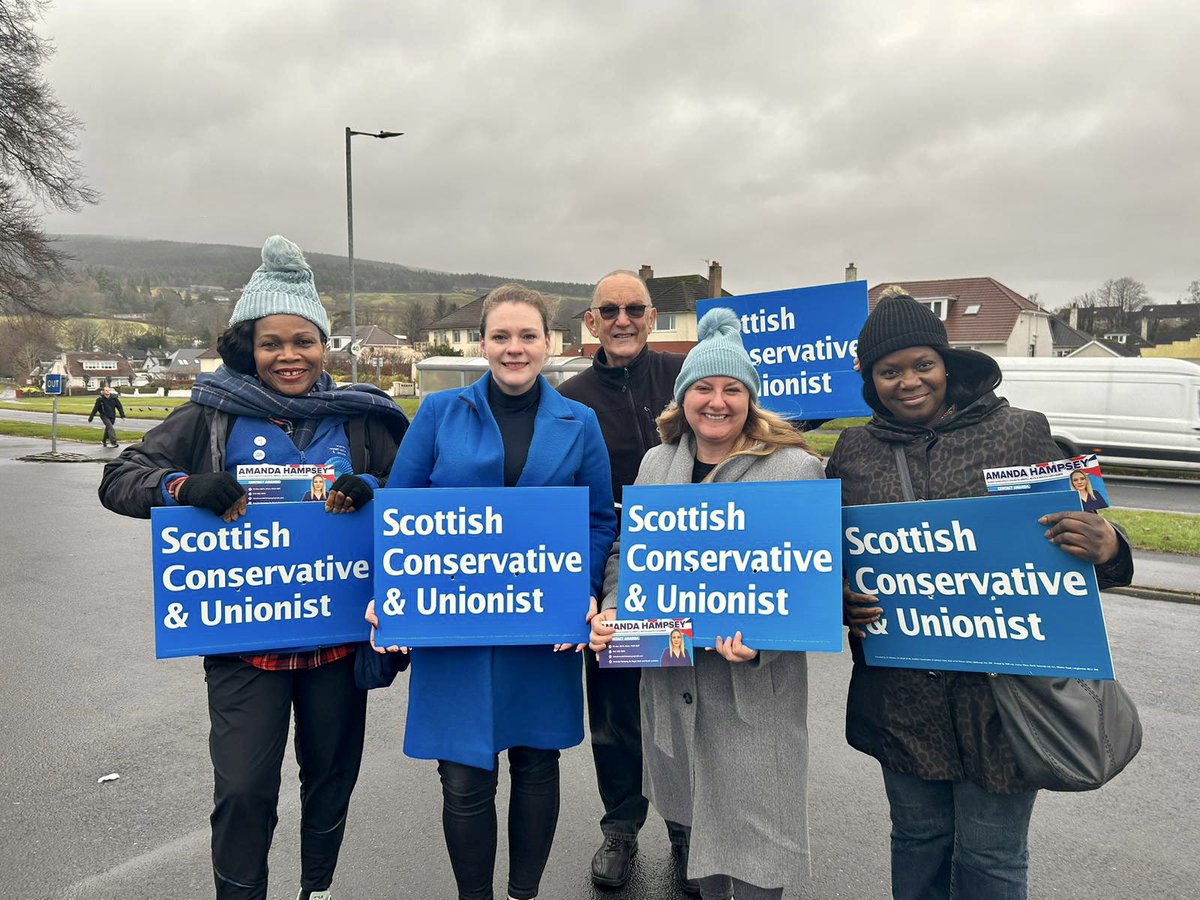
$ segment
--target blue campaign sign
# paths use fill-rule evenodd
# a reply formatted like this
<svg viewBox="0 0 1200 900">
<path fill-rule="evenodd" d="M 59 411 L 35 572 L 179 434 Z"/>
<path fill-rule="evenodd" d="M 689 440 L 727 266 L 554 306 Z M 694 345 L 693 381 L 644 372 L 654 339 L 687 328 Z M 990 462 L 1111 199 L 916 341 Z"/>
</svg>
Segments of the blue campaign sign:
<svg viewBox="0 0 1200 900">
<path fill-rule="evenodd" d="M 744 644 L 756 649 L 840 651 L 842 647 L 842 589 L 840 481 L 833 480 L 758 483 L 714 483 L 699 485 L 635 485 L 625 488 L 623 500 L 617 619 L 691 618 L 696 646 L 712 647 L 717 635 L 728 637 L 741 630 Z"/>
<path fill-rule="evenodd" d="M 862 397 L 862 377 L 852 368 L 857 348 L 857 338 L 868 313 L 868 294 L 865 280 L 697 301 L 698 318 L 715 306 L 730 307 L 741 319 L 743 341 L 761 380 L 760 403 L 786 417 L 806 420 L 871 415 Z"/>
<path fill-rule="evenodd" d="M 61 395 L 62 391 L 62 374 L 51 373 L 44 376 L 44 393 L 48 395 Z"/>
<path fill-rule="evenodd" d="M 208 510 L 185 507 L 162 507 L 151 510 L 156 658 L 335 645 L 368 640 L 369 628 L 363 617 L 371 592 L 370 551 L 372 521 L 369 508 L 352 514 L 327 515 L 321 503 L 250 504 L 245 516 L 229 524 Z"/>
<path fill-rule="evenodd" d="M 392 489 L 377 491 L 374 506 L 376 612 L 380 621 L 376 644 L 415 647 L 554 644 L 585 641 L 588 629 L 585 622 L 590 592 L 588 491 L 582 487 Z"/>
<path fill-rule="evenodd" d="M 1049 543 L 1038 519 L 1047 513 L 1080 509 L 1077 493 L 998 494 L 990 497 L 849 507 L 843 509 L 846 569 L 852 591 L 876 595 L 884 611 L 881 620 L 868 628 L 862 644 L 867 664 L 876 666 L 1112 679 L 1113 670 L 1094 567 Z"/>
</svg>

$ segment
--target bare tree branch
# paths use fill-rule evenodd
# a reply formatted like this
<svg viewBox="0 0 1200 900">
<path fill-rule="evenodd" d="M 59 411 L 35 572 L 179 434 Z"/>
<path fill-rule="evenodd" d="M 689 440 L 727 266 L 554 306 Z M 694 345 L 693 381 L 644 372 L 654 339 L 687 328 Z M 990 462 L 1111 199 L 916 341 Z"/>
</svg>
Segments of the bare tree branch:
<svg viewBox="0 0 1200 900">
<path fill-rule="evenodd" d="M 1 0 L 0 5 L 0 313 L 44 313 L 45 284 L 66 278 L 65 257 L 43 233 L 36 205 L 74 212 L 100 198 L 84 181 L 76 151 L 75 134 L 82 125 L 76 116 L 58 101 L 40 69 L 53 53 L 53 43 L 35 33 L 34 26 L 47 4 L 44 0 Z"/>
</svg>

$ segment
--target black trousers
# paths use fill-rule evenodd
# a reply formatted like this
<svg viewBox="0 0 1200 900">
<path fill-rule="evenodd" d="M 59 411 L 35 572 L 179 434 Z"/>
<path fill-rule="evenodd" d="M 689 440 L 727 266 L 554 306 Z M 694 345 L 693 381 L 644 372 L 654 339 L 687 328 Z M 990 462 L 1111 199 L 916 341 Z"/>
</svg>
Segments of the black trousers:
<svg viewBox="0 0 1200 900">
<path fill-rule="evenodd" d="M 342 841 L 349 802 L 360 768 L 365 727 L 366 693 L 353 684 L 354 655 L 308 670 L 265 671 L 234 657 L 205 657 L 211 727 L 210 752 L 214 769 L 214 808 L 211 816 L 213 865 L 217 900 L 264 900 L 267 896 L 268 854 L 275 826 L 282 764 L 292 710 L 295 714 L 295 750 L 299 768 L 301 807 L 301 888 L 322 891 L 330 886 Z"/>
<path fill-rule="evenodd" d="M 642 757 L 640 707 L 640 669 L 600 669 L 594 653 L 585 653 L 586 690 L 593 757 L 599 791 L 605 811 L 600 824 L 604 835 L 630 840 L 635 838 L 647 816 L 648 802 L 642 793 Z"/>
<path fill-rule="evenodd" d="M 497 838 L 496 794 L 498 781 L 498 764 L 488 770 L 439 759 L 438 768 L 443 790 L 443 828 L 460 900 L 492 900 Z M 514 746 L 507 751 L 511 784 L 508 824 L 509 858 L 508 894 L 516 900 L 529 900 L 536 897 L 555 833 L 559 811 L 559 751 Z"/>
</svg>

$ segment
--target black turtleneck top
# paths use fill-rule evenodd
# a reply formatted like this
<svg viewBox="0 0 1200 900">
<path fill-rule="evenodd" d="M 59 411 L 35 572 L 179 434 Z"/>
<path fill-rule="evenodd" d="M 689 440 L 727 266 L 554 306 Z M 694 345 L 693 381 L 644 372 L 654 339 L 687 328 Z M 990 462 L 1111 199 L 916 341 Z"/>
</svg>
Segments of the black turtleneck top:
<svg viewBox="0 0 1200 900">
<path fill-rule="evenodd" d="M 488 390 L 488 403 L 501 432 L 504 451 L 504 486 L 509 487 L 515 486 L 524 467 L 534 432 L 535 419 L 540 400 L 540 380 L 536 381 L 530 389 L 521 395 L 511 396 L 499 390 L 494 381 L 489 379 Z"/>
</svg>

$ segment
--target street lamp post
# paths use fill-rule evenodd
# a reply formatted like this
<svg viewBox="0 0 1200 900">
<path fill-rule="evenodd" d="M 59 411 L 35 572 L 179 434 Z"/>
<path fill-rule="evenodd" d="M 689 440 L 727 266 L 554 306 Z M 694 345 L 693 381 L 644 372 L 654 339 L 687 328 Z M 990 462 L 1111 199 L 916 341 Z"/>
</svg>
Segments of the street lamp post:
<svg viewBox="0 0 1200 900">
<path fill-rule="evenodd" d="M 352 369 L 351 382 L 357 382 L 358 374 L 357 356 L 354 350 L 354 344 L 357 339 L 354 264 L 352 181 L 351 148 L 351 137 L 357 135 L 363 135 L 379 139 L 386 139 L 403 135 L 403 133 L 383 131 L 376 133 L 354 131 L 348 126 L 345 126 L 347 201 L 348 247 L 349 277 L 350 335 L 350 345 Z"/>
</svg>

